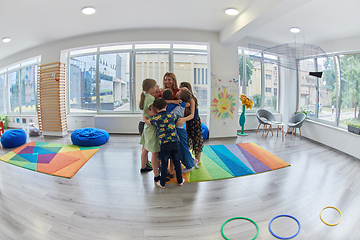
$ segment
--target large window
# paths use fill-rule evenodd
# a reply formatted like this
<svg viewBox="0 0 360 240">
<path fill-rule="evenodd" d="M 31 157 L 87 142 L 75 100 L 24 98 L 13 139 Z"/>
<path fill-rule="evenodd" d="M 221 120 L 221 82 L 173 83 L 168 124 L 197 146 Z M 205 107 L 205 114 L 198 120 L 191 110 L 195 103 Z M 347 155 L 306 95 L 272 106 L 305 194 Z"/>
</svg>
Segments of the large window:
<svg viewBox="0 0 360 240">
<path fill-rule="evenodd" d="M 20 113 L 20 106 L 19 102 L 20 98 L 19 97 L 19 86 L 18 75 L 18 71 L 13 71 L 15 72 L 11 72 L 7 75 L 9 76 L 8 80 L 9 84 L 9 101 L 10 105 L 9 112 L 12 113 Z"/>
<path fill-rule="evenodd" d="M 360 125 L 360 54 L 351 54 L 347 55 L 340 56 L 341 84 L 341 95 L 340 116 L 339 125 L 346 128 L 349 123 Z"/>
<path fill-rule="evenodd" d="M 299 97 L 300 98 L 299 105 L 300 103 L 300 108 L 309 112 L 308 116 L 311 118 L 315 118 L 316 110 L 315 111 L 316 106 L 317 92 L 316 90 L 317 86 L 317 78 L 312 76 L 310 76 L 308 72 L 298 71 L 299 77 L 299 82 L 300 86 L 299 88 L 300 92 Z M 299 69 L 303 69 L 305 65 L 307 70 L 308 68 L 309 70 L 310 71 L 315 71 L 315 59 L 306 59 L 304 60 L 300 60 L 299 63 Z"/>
<path fill-rule="evenodd" d="M 37 102 L 36 98 L 37 76 L 38 66 L 40 62 L 41 58 L 36 56 L 35 58 L 29 59 L 19 63 L 17 63 L 0 70 L 0 100 L 1 104 L 0 107 L 0 114 L 15 115 L 36 115 L 36 106 Z"/>
<path fill-rule="evenodd" d="M 0 77 L 0 114 L 5 114 L 6 112 L 5 104 L 6 102 L 6 95 L 5 86 L 6 80 L 5 82 L 6 76 L 6 74 L 1 74 Z"/>
<path fill-rule="evenodd" d="M 317 58 L 317 66 L 318 70 L 323 72 L 322 78 L 318 79 L 319 92 L 318 111 L 318 118 L 322 120 L 331 122 L 336 124 L 336 114 L 337 98 L 336 83 L 335 68 L 334 61 L 334 57 L 327 58 Z"/>
<path fill-rule="evenodd" d="M 264 108 L 269 110 L 273 112 L 278 110 L 278 102 L 279 97 L 277 91 L 279 84 L 278 64 L 270 62 L 265 62 L 264 64 L 266 80 L 265 81 L 265 87 L 264 104 Z"/>
<path fill-rule="evenodd" d="M 142 90 L 142 81 L 147 78 L 154 78 L 162 88 L 164 74 L 169 71 L 174 72 L 177 77 L 178 84 L 183 81 L 190 82 L 192 85 L 194 93 L 199 101 L 199 111 L 203 112 L 207 110 L 207 95 L 210 84 L 210 80 L 208 65 L 208 46 L 204 45 L 165 43 L 166 44 L 151 43 L 147 44 L 132 44 L 97 47 L 73 51 L 69 52 L 68 62 L 69 66 L 69 88 L 68 100 L 70 107 L 70 113 L 105 113 L 116 112 L 131 113 L 140 111 L 138 107 Z"/>
<path fill-rule="evenodd" d="M 118 53 L 102 54 L 99 56 L 100 60 L 99 69 L 99 80 L 100 110 L 109 110 L 117 112 L 128 111 L 130 110 L 129 96 L 130 78 L 130 52 L 125 52 L 123 53 Z M 93 102 L 96 103 L 96 97 L 94 96 Z"/>
<path fill-rule="evenodd" d="M 28 112 L 32 112 L 35 113 L 36 111 L 35 89 L 35 79 L 34 74 L 35 76 L 34 68 L 36 68 L 36 64 L 35 66 L 31 66 L 24 68 L 20 69 L 20 87 L 21 105 L 21 109 L 22 113 Z"/>
<path fill-rule="evenodd" d="M 70 87 L 69 96 L 69 103 L 71 112 L 93 112 L 97 110 L 96 103 L 96 55 L 85 55 L 87 56 L 73 57 L 69 58 L 69 89 Z"/>
<path fill-rule="evenodd" d="M 174 71 L 176 74 L 179 85 L 182 82 L 188 82 L 192 84 L 194 94 L 197 98 L 199 106 L 199 111 L 205 111 L 207 106 L 207 101 L 208 77 L 207 52 L 183 51 L 174 51 Z"/>
<path fill-rule="evenodd" d="M 278 111 L 279 101 L 279 70 L 278 61 L 277 57 L 269 55 L 260 56 L 261 54 L 248 51 L 244 51 L 239 48 L 239 69 L 240 77 L 239 75 L 240 92 L 248 96 L 254 103 L 253 110 L 257 110 L 263 108 L 273 112 Z M 242 111 L 242 108 L 239 108 L 239 111 Z"/>
<path fill-rule="evenodd" d="M 138 110 L 139 103 L 142 90 L 142 81 L 147 78 L 151 78 L 157 80 L 159 86 L 162 88 L 162 79 L 164 75 L 169 69 L 169 51 L 137 51 L 136 54 L 136 76 L 135 74 L 136 80 L 136 109 Z M 178 74 L 175 72 L 176 76 Z"/>
<path fill-rule="evenodd" d="M 300 82 L 299 93 L 300 101 L 299 108 L 308 111 L 308 117 L 315 119 L 337 126 L 346 128 L 348 123 L 360 124 L 360 54 L 348 54 L 346 55 L 337 55 L 324 58 L 307 59 L 299 61 L 300 66 L 304 63 L 312 63 L 314 67 L 309 70 L 323 72 L 322 78 L 318 78 L 310 76 L 306 73 L 299 73 Z"/>
</svg>

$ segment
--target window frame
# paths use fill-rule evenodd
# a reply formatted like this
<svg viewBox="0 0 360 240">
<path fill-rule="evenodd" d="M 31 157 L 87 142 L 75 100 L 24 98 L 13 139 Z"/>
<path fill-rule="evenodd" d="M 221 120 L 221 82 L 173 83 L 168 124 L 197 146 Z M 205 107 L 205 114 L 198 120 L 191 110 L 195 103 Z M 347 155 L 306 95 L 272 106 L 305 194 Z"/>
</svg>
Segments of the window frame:
<svg viewBox="0 0 360 240">
<path fill-rule="evenodd" d="M 0 70 L 0 75 L 6 75 L 4 82 L 4 105 L 5 115 L 12 116 L 22 115 L 23 116 L 36 116 L 38 111 L 28 112 L 22 112 L 21 99 L 21 70 L 28 67 L 32 67 L 32 72 L 34 79 L 34 84 L 33 88 L 35 105 L 37 108 L 37 89 L 38 73 L 37 75 L 38 66 L 41 65 L 41 56 L 37 56 L 32 58 L 26 59 L 22 61 L 17 62 L 1 69 Z M 18 91 L 19 98 L 18 102 L 19 112 L 10 112 L 10 98 L 9 91 L 10 93 L 9 84 L 9 74 L 13 72 L 17 72 L 17 81 L 18 87 L 17 91 Z"/>
<path fill-rule="evenodd" d="M 311 120 L 327 125 L 336 127 L 344 129 L 342 128 L 344 127 L 339 126 L 340 121 L 341 101 L 341 83 L 339 86 L 339 79 L 341 78 L 340 73 L 340 65 L 339 54 L 330 54 L 326 57 L 331 58 L 333 58 L 334 62 L 334 69 L 336 85 L 335 91 L 336 95 L 336 113 L 335 120 L 334 122 L 325 120 L 323 119 L 319 119 L 319 100 L 320 96 L 319 83 L 319 78 L 316 78 L 316 84 L 315 88 L 316 92 L 315 107 L 314 112 L 315 110 L 315 117 L 311 118 Z M 298 70 L 297 79 L 297 83 L 298 81 L 297 88 L 297 111 L 301 110 L 300 102 L 301 88 L 301 81 L 299 72 Z M 314 63 L 314 67 L 315 71 L 318 71 L 318 58 L 314 57 L 316 58 L 307 58 L 297 59 L 298 65 L 301 60 L 304 60 L 313 59 Z"/>
<path fill-rule="evenodd" d="M 260 88 L 261 102 L 260 109 L 263 109 L 265 105 L 266 83 L 267 80 L 273 81 L 272 77 L 269 79 L 266 78 L 265 63 L 271 63 L 276 64 L 277 78 L 278 84 L 276 85 L 277 91 L 277 111 L 270 111 L 278 114 L 280 111 L 280 106 L 281 98 L 280 94 L 281 83 L 280 64 L 280 59 L 279 57 L 266 54 L 258 52 L 250 51 L 240 47 L 238 47 L 238 60 L 242 56 L 243 70 L 243 76 L 239 76 L 239 86 L 240 96 L 243 92 L 243 94 L 247 95 L 246 88 L 245 80 L 246 76 L 246 61 L 247 59 L 260 61 L 261 71 L 261 82 Z M 250 110 L 250 109 L 246 111 L 252 113 L 258 110 Z M 273 93 L 274 86 L 272 83 L 271 89 L 272 89 L 271 93 Z M 239 106 L 239 114 L 242 110 Z M 268 56 L 270 57 L 265 57 L 265 55 Z"/>
</svg>

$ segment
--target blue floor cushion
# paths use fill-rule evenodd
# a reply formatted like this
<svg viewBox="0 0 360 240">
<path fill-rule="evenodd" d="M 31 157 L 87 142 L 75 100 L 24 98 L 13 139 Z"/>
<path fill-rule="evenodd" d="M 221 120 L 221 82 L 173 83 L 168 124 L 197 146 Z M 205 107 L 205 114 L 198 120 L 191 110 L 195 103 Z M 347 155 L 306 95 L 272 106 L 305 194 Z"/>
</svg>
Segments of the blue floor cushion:
<svg viewBox="0 0 360 240">
<path fill-rule="evenodd" d="M 202 128 L 203 140 L 206 140 L 209 136 L 209 131 L 207 126 L 203 123 L 200 124 L 202 124 Z M 184 127 L 186 130 L 186 123 L 185 121 Z"/>
<path fill-rule="evenodd" d="M 209 131 L 207 127 L 203 122 L 202 124 L 202 130 L 203 136 L 203 140 L 206 140 L 207 139 L 209 135 Z"/>
<path fill-rule="evenodd" d="M 1 137 L 1 143 L 4 148 L 11 148 L 20 146 L 26 143 L 27 137 L 27 136 L 26 132 L 22 129 L 11 129 L 4 132 Z"/>
<path fill-rule="evenodd" d="M 98 146 L 103 144 L 107 142 L 109 138 L 109 133 L 106 131 L 101 129 L 93 128 L 83 128 L 79 129 L 76 129 L 76 130 L 72 132 L 71 137 L 72 142 L 74 145 L 83 146 Z"/>
</svg>

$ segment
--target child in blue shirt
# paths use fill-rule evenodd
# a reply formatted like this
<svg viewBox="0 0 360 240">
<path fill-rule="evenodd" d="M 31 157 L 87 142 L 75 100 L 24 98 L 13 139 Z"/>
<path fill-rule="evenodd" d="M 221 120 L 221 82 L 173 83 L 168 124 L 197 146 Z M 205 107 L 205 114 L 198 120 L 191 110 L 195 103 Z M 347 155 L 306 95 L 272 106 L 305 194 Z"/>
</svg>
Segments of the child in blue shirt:
<svg viewBox="0 0 360 240">
<path fill-rule="evenodd" d="M 183 173 L 188 172 L 192 170 L 194 166 L 198 169 L 197 161 L 195 161 L 190 152 L 187 142 L 187 132 L 185 128 L 184 129 L 184 124 L 179 125 L 180 121 L 177 125 L 177 132 L 179 136 L 180 140 L 180 159 L 185 167 L 182 171 Z M 179 106 L 178 104 L 168 103 L 166 108 L 168 112 L 172 112 L 184 121 L 191 120 L 194 116 L 188 116 L 184 119 L 184 113 L 186 105 L 187 102 L 190 106 L 190 101 L 192 96 L 190 91 L 182 90 L 176 95 L 183 101 Z M 172 95 L 171 89 L 165 89 L 163 92 L 163 99 L 167 100 L 171 99 Z M 170 169 L 170 173 L 171 171 L 173 169 Z M 171 178 L 171 173 L 170 176 Z"/>
<path fill-rule="evenodd" d="M 175 114 L 166 112 L 166 101 L 163 99 L 156 99 L 153 104 L 154 107 L 158 113 L 157 115 L 151 118 L 151 120 L 144 118 L 145 123 L 153 125 L 157 126 L 158 136 L 159 134 L 160 150 L 161 170 L 160 181 L 155 182 L 157 183 L 155 184 L 161 188 L 165 188 L 167 172 L 168 162 L 169 159 L 172 159 L 175 167 L 176 174 L 178 185 L 182 186 L 185 181 L 182 177 L 181 165 L 179 155 L 179 137 L 176 131 L 176 123 L 178 118 Z"/>
</svg>

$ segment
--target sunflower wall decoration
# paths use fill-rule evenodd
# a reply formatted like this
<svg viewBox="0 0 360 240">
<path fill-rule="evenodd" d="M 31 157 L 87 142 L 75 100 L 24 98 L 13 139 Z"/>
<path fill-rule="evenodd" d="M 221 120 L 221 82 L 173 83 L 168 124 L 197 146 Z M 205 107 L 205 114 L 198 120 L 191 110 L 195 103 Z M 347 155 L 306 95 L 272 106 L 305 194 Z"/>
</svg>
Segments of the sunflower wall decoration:
<svg viewBox="0 0 360 240">
<path fill-rule="evenodd" d="M 223 91 L 219 92 L 216 96 L 214 93 L 214 97 L 212 101 L 211 100 L 211 105 L 210 109 L 211 113 L 215 115 L 215 118 L 224 119 L 231 117 L 232 120 L 235 108 L 236 103 L 235 102 L 235 94 L 231 94 L 227 92 L 227 89 L 223 89 Z"/>
</svg>

